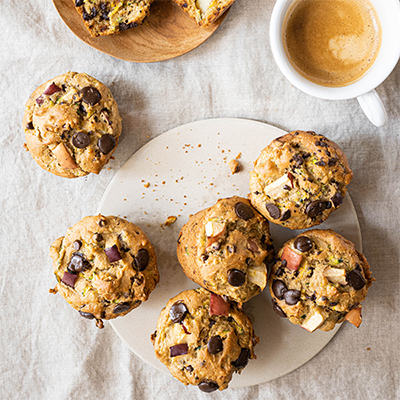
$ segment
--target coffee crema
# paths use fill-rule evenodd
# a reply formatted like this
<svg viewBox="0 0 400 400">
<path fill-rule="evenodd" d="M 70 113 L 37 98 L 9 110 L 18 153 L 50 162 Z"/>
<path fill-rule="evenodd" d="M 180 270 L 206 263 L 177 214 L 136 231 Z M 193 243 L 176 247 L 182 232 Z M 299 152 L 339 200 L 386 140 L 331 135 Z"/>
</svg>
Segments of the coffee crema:
<svg viewBox="0 0 400 400">
<path fill-rule="evenodd" d="M 367 0 L 297 0 L 290 7 L 285 17 L 283 28 L 283 41 L 286 54 L 293 67 L 305 78 L 319 85 L 333 87 L 340 87 L 349 85 L 360 79 L 369 69 L 377 58 L 381 45 L 382 31 L 377 12 L 371 3 Z"/>
</svg>

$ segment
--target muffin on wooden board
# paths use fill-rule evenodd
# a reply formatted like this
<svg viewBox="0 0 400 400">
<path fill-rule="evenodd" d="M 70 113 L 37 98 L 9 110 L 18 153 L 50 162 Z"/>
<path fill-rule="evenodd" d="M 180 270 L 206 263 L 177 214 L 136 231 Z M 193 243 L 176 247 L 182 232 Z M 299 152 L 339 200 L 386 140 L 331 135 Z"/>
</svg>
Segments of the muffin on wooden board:
<svg viewBox="0 0 400 400">
<path fill-rule="evenodd" d="M 201 27 L 207 27 L 218 19 L 236 0 L 172 0 L 177 4 Z"/>
<path fill-rule="evenodd" d="M 170 371 L 173 376 L 186 385 L 190 384 L 198 386 L 201 391 L 209 392 L 226 389 L 234 372 L 241 372 L 250 359 L 255 359 L 254 348 L 259 339 L 255 336 L 251 320 L 235 304 L 224 301 L 221 297 L 202 288 L 191 290 L 187 290 L 170 299 L 158 318 L 157 329 L 151 336 L 156 356 Z"/>
<path fill-rule="evenodd" d="M 292 323 L 301 325 L 305 329 L 312 332 L 318 329 L 325 331 L 332 330 L 337 323 L 347 320 L 357 327 L 362 323 L 361 303 L 365 298 L 373 280 L 368 263 L 364 255 L 357 251 L 354 244 L 332 230 L 321 230 L 313 229 L 305 232 L 286 242 L 278 253 L 277 260 L 272 268 L 269 282 L 274 310 L 282 317 L 287 317 Z"/>
<path fill-rule="evenodd" d="M 318 135 L 314 132 L 295 131 L 273 140 L 260 154 L 250 174 L 250 191 L 249 198 L 253 206 L 271 222 L 292 229 L 304 229 L 321 223 L 328 218 L 331 213 L 341 205 L 353 175 L 345 155 L 338 145 L 324 136 Z"/>
<path fill-rule="evenodd" d="M 143 23 L 144 19 L 148 16 L 150 10 L 150 6 L 153 0 L 138 0 L 134 1 L 128 0 L 73 0 L 77 10 L 81 16 L 85 25 L 91 36 L 96 37 L 102 35 L 109 35 L 123 31 L 137 26 Z"/>
<path fill-rule="evenodd" d="M 119 217 L 98 215 L 86 217 L 67 230 L 65 237 L 61 237 L 54 242 L 50 249 L 50 255 L 53 260 L 54 272 L 57 282 L 56 288 L 51 290 L 52 293 L 60 293 L 71 306 L 79 311 L 80 315 L 89 319 L 95 319 L 98 327 L 103 328 L 102 319 L 112 319 L 126 314 L 144 302 L 157 285 L 159 278 L 155 252 L 149 240 L 143 231 L 135 225 Z"/>
<path fill-rule="evenodd" d="M 37 88 L 29 98 L 26 104 L 23 120 L 27 148 L 36 162 L 44 169 L 56 175 L 69 178 L 84 176 L 90 173 L 98 174 L 107 163 L 117 146 L 122 127 L 117 104 L 110 91 L 106 86 L 96 79 L 84 73 L 68 72 L 48 81 Z"/>
<path fill-rule="evenodd" d="M 268 222 L 252 207 L 247 199 L 235 196 L 230 198 L 220 199 L 216 204 L 193 215 L 183 227 L 179 236 L 177 250 L 178 259 L 186 275 L 196 283 L 217 294 L 224 296 L 233 301 L 243 303 L 258 294 L 265 288 L 267 281 L 267 263 L 273 260 L 274 251 L 270 238 Z"/>
</svg>

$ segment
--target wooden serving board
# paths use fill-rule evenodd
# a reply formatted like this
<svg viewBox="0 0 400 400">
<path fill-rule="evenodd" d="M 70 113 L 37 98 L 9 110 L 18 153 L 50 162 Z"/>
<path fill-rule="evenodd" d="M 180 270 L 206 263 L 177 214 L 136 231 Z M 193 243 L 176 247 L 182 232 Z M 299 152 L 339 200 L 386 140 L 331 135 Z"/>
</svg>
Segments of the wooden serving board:
<svg viewBox="0 0 400 400">
<path fill-rule="evenodd" d="M 93 48 L 117 58 L 127 61 L 144 63 L 162 61 L 180 56 L 196 48 L 209 38 L 219 26 L 227 14 L 227 12 L 208 28 L 201 28 L 183 11 L 171 0 L 155 0 L 150 9 L 150 14 L 142 25 L 117 34 L 98 37 L 91 37 L 74 5 L 74 0 L 53 0 L 54 5 L 63 20 L 76 36 Z"/>
</svg>

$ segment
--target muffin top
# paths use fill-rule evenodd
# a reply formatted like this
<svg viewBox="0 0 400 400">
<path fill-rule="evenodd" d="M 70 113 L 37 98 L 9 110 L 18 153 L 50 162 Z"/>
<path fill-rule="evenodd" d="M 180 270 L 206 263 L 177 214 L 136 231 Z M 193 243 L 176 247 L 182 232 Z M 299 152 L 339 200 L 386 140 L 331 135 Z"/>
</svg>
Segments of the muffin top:
<svg viewBox="0 0 400 400">
<path fill-rule="evenodd" d="M 200 390 L 207 392 L 226 389 L 234 372 L 240 372 L 247 364 L 249 359 L 256 358 L 254 354 L 254 346 L 259 342 L 254 333 L 251 321 L 235 304 L 224 301 L 221 297 L 202 288 L 191 290 L 187 290 L 169 300 L 165 308 L 161 311 L 157 324 L 157 329 L 151 337 L 157 358 L 169 369 L 173 376 L 186 385 L 190 384 L 198 386 Z"/>
<path fill-rule="evenodd" d="M 92 172 L 98 174 L 111 157 L 117 145 L 122 128 L 118 107 L 109 89 L 103 84 L 94 78 L 84 73 L 68 72 L 44 83 L 35 90 L 26 103 L 23 121 L 27 147 L 35 161 L 45 170 L 62 177 L 73 178 L 86 175 Z"/>
<path fill-rule="evenodd" d="M 373 280 L 366 257 L 356 250 L 354 244 L 332 230 L 320 230 L 314 229 L 303 233 L 285 243 L 278 253 L 278 258 L 272 268 L 270 278 L 270 289 L 274 309 L 281 317 L 287 317 L 293 324 L 300 324 L 303 328 L 312 332 L 317 329 L 328 331 L 334 328 L 335 324 L 347 319 L 358 327 L 361 322 L 361 308 L 360 304 L 365 298 Z"/>
<path fill-rule="evenodd" d="M 85 217 L 67 231 L 65 237 L 61 237 L 54 242 L 50 249 L 50 255 L 53 260 L 54 272 L 57 282 L 56 288 L 52 292 L 59 292 L 72 307 L 79 311 L 82 316 L 91 319 L 96 318 L 98 327 L 102 327 L 101 319 L 110 319 L 124 315 L 148 299 L 149 295 L 159 281 L 155 252 L 147 237 L 141 229 L 132 223 L 114 216 L 106 216 L 99 215 Z"/>
<path fill-rule="evenodd" d="M 272 222 L 291 229 L 303 229 L 322 223 L 336 209 L 342 204 L 346 192 L 353 175 L 345 155 L 338 145 L 325 137 L 312 132 L 296 131 L 273 140 L 261 153 L 250 174 L 250 191 L 249 198 L 253 206 L 263 215 Z"/>
<path fill-rule="evenodd" d="M 267 280 L 267 271 L 266 264 L 273 259 L 274 250 L 270 239 L 268 222 L 252 207 L 247 199 L 235 196 L 235 197 L 218 200 L 216 204 L 195 214 L 183 227 L 178 240 L 177 253 L 180 262 L 186 275 L 195 282 L 213 292 L 217 294 L 226 296 L 231 300 L 241 303 L 247 301 L 265 288 Z"/>
</svg>

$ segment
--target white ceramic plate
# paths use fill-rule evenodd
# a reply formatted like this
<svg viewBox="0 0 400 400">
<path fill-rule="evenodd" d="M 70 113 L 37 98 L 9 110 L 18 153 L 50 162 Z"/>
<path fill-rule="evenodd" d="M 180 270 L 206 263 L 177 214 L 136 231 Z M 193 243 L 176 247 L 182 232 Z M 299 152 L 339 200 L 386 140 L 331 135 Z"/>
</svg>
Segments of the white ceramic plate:
<svg viewBox="0 0 400 400">
<path fill-rule="evenodd" d="M 184 275 L 176 256 L 176 243 L 180 229 L 192 214 L 215 203 L 217 199 L 234 195 L 247 197 L 248 191 L 249 172 L 262 149 L 274 139 L 286 132 L 269 125 L 255 121 L 240 119 L 210 119 L 187 124 L 166 132 L 148 143 L 135 153 L 118 172 L 105 192 L 98 209 L 103 215 L 116 215 L 125 218 L 141 227 L 149 237 L 156 251 L 160 273 L 160 282 L 147 302 L 127 315 L 111 321 L 112 327 L 133 352 L 143 360 L 163 372 L 170 373 L 155 357 L 150 338 L 156 327 L 156 322 L 160 312 L 170 298 L 187 289 L 199 287 Z M 265 291 L 245 304 L 244 309 L 254 323 L 254 328 L 261 341 L 255 350 L 258 358 L 250 362 L 241 375 L 234 374 L 230 387 L 246 387 L 266 382 L 284 375 L 301 366 L 324 348 L 337 331 L 309 333 L 273 313 L 269 292 Z M 343 204 L 321 227 L 332 229 L 351 240 L 361 252 L 361 236 L 356 213 L 348 194 Z M 299 232 L 272 225 L 271 232 L 276 249 Z M 227 162 L 239 155 L 243 170 L 232 176 Z M 179 216 L 175 224 L 164 228 L 160 227 L 170 215 Z"/>
</svg>

